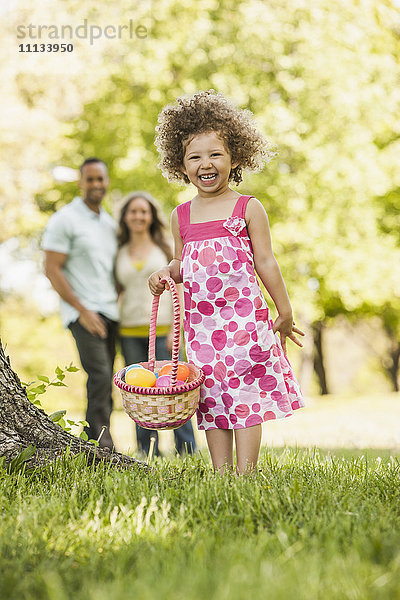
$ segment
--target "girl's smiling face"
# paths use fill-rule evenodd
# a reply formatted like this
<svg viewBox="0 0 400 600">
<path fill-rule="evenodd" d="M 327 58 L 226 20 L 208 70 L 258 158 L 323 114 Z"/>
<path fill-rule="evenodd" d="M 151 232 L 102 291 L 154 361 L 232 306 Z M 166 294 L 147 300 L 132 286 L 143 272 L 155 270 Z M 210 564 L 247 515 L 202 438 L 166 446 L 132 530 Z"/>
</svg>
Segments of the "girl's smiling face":
<svg viewBox="0 0 400 600">
<path fill-rule="evenodd" d="M 196 186 L 201 196 L 207 197 L 217 195 L 222 193 L 228 189 L 228 183 L 231 170 L 236 167 L 238 163 L 232 164 L 231 156 L 223 141 L 216 132 L 210 131 L 194 136 L 186 145 L 183 162 L 182 171 L 189 179 L 192 184 Z"/>
</svg>

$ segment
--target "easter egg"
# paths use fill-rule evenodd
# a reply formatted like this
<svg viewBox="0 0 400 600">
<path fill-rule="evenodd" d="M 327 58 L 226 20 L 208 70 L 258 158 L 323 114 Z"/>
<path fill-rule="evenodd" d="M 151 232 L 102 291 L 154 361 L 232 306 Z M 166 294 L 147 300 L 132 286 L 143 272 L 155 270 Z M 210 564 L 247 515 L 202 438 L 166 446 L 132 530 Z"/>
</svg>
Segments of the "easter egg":
<svg viewBox="0 0 400 600">
<path fill-rule="evenodd" d="M 178 364 L 177 379 L 184 381 L 189 377 L 190 373 L 189 367 L 185 364 L 180 362 Z M 165 365 L 160 369 L 159 373 L 160 377 L 162 375 L 170 375 L 171 373 L 172 367 L 172 363 L 170 363 Z"/>
<path fill-rule="evenodd" d="M 129 370 L 133 369 L 142 368 L 140 369 L 144 368 L 139 364 L 131 364 L 133 365 L 126 366 L 125 371 L 125 375 Z"/>
<path fill-rule="evenodd" d="M 141 367 L 129 370 L 125 375 L 125 382 L 130 385 L 141 387 L 154 387 L 156 382 L 156 377 L 154 373 L 148 370 Z"/>
<path fill-rule="evenodd" d="M 155 385 L 157 386 L 155 387 L 170 387 L 171 385 L 170 376 L 168 375 L 161 375 L 157 380 Z M 175 386 L 185 385 L 184 384 L 185 382 L 181 380 L 177 380 L 175 384 Z"/>
</svg>

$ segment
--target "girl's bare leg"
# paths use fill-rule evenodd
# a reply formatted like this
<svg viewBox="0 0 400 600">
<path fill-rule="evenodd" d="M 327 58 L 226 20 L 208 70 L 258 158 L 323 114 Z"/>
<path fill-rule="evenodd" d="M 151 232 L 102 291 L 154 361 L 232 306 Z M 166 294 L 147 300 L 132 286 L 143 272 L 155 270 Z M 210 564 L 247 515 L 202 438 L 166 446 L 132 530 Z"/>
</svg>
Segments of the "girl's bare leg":
<svg viewBox="0 0 400 600">
<path fill-rule="evenodd" d="M 216 429 L 206 430 L 206 437 L 213 464 L 214 470 L 222 473 L 225 471 L 226 467 L 233 468 L 233 430 Z"/>
<path fill-rule="evenodd" d="M 252 472 L 256 468 L 259 453 L 262 435 L 262 429 L 261 424 L 243 429 L 234 429 L 235 437 L 237 460 L 237 473 L 240 474 L 247 472 Z"/>
</svg>

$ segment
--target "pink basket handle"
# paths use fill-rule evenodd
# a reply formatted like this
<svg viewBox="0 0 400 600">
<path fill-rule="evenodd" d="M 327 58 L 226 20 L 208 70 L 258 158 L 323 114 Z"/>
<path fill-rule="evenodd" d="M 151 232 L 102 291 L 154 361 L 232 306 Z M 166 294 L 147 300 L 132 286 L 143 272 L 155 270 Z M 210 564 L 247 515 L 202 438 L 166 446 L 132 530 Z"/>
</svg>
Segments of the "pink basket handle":
<svg viewBox="0 0 400 600">
<path fill-rule="evenodd" d="M 171 381 L 171 386 L 176 385 L 179 355 L 180 329 L 180 306 L 179 297 L 174 279 L 166 276 L 159 281 L 168 283 L 172 297 L 173 309 L 173 314 L 174 318 L 173 323 L 173 339 L 172 358 Z M 156 359 L 155 354 L 156 330 L 157 316 L 160 296 L 154 296 L 152 306 L 149 331 L 149 338 L 148 369 L 154 372 Z"/>
</svg>

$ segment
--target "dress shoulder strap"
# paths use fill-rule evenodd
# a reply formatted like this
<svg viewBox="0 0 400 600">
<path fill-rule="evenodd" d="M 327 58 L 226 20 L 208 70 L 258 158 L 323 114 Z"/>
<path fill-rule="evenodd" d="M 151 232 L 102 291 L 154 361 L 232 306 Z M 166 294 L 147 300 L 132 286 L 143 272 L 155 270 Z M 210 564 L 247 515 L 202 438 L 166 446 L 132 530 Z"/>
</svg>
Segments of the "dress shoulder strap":
<svg viewBox="0 0 400 600">
<path fill-rule="evenodd" d="M 248 195 L 243 195 L 238 198 L 238 199 L 233 212 L 231 216 L 237 216 L 244 219 L 245 217 L 245 213 L 247 205 L 249 199 L 253 197 L 254 196 Z"/>
<path fill-rule="evenodd" d="M 189 201 L 184 203 L 177 206 L 177 211 L 179 223 L 181 225 L 185 225 L 189 224 L 190 220 L 190 206 L 191 202 Z"/>
<path fill-rule="evenodd" d="M 184 203 L 177 206 L 177 213 L 181 238 L 183 239 L 184 235 L 183 236 L 184 231 L 190 223 L 190 206 L 191 202 L 189 201 Z"/>
</svg>

